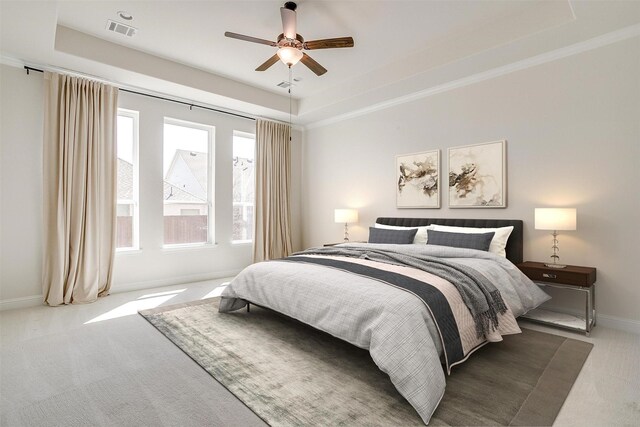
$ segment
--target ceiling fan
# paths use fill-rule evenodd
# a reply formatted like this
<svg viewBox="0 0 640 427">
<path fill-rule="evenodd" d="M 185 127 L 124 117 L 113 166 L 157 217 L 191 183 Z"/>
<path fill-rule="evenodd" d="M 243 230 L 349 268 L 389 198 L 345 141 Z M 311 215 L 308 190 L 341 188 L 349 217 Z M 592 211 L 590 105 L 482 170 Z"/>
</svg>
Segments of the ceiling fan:
<svg viewBox="0 0 640 427">
<path fill-rule="evenodd" d="M 327 70 L 302 50 L 310 50 L 354 47 L 354 42 L 352 37 L 344 37 L 309 41 L 305 41 L 303 37 L 297 33 L 296 24 L 296 12 L 297 4 L 294 2 L 287 2 L 280 9 L 283 28 L 283 33 L 278 36 L 276 41 L 271 41 L 250 36 L 229 32 L 225 32 L 226 37 L 267 45 L 278 48 L 278 52 L 262 64 L 255 71 L 265 71 L 280 59 L 284 63 L 289 67 L 293 66 L 300 61 L 318 76 L 325 74 Z"/>
</svg>

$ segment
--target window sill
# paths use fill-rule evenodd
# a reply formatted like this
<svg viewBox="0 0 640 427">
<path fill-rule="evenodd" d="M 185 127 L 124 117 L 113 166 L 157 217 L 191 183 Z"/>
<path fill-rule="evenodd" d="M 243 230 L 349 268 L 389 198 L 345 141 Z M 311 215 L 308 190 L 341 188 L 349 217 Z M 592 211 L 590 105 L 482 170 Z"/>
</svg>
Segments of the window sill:
<svg viewBox="0 0 640 427">
<path fill-rule="evenodd" d="M 190 250 L 207 249 L 213 249 L 217 247 L 217 243 L 195 243 L 191 244 L 186 244 L 164 245 L 162 247 L 162 252 L 170 252 Z"/>
<path fill-rule="evenodd" d="M 137 254 L 141 252 L 142 252 L 142 248 L 116 248 L 116 255 L 122 255 Z"/>
<path fill-rule="evenodd" d="M 234 245 L 252 245 L 253 241 L 251 240 L 236 240 L 231 242 L 233 246 Z"/>
</svg>

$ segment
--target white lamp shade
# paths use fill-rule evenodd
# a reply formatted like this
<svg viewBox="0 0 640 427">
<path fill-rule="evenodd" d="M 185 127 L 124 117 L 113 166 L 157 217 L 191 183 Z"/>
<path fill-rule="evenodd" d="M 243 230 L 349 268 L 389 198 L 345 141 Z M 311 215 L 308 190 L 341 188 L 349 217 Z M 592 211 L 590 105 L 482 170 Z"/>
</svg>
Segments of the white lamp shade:
<svg viewBox="0 0 640 427">
<path fill-rule="evenodd" d="M 281 61 L 288 66 L 292 66 L 298 63 L 303 56 L 303 52 L 298 49 L 293 47 L 282 47 L 276 52 Z"/>
<path fill-rule="evenodd" d="M 334 219 L 336 223 L 357 223 L 358 219 L 358 211 L 354 209 L 335 209 Z"/>
<path fill-rule="evenodd" d="M 576 209 L 572 208 L 535 208 L 535 229 L 540 230 L 576 230 L 577 224 L 577 218 Z"/>
</svg>

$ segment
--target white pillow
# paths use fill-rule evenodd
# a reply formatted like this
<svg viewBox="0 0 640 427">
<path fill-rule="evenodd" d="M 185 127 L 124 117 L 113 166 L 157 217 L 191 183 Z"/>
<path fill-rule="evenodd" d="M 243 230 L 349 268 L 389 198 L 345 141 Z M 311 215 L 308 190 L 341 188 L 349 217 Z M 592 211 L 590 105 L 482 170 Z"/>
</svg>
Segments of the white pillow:
<svg viewBox="0 0 640 427">
<path fill-rule="evenodd" d="M 427 244 L 427 230 L 432 229 L 431 226 L 406 227 L 398 226 L 382 225 L 384 224 L 375 223 L 374 226 L 375 228 L 388 229 L 402 230 L 413 229 L 417 229 L 416 235 L 415 235 L 413 243 L 416 244 Z"/>
<path fill-rule="evenodd" d="M 430 229 L 437 231 L 463 233 L 473 234 L 494 232 L 495 233 L 490 245 L 488 252 L 494 253 L 502 256 L 506 258 L 506 247 L 507 241 L 514 227 L 512 226 L 496 228 L 477 228 L 467 227 L 445 226 L 433 224 Z"/>
</svg>

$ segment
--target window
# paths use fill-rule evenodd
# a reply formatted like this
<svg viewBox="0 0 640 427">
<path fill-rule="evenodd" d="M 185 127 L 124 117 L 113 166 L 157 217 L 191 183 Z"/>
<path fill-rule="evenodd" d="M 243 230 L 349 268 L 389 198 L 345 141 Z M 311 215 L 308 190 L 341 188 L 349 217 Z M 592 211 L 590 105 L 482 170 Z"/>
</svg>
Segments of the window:
<svg viewBox="0 0 640 427">
<path fill-rule="evenodd" d="M 138 112 L 129 110 L 119 109 L 117 120 L 117 198 L 116 249 L 138 249 L 138 161 L 137 157 L 138 151 Z"/>
<path fill-rule="evenodd" d="M 255 199 L 255 135 L 238 132 L 234 132 L 233 141 L 233 227 L 232 240 L 237 243 L 244 242 L 251 242 L 253 235 L 253 215 Z"/>
<path fill-rule="evenodd" d="M 164 245 L 208 243 L 213 242 L 211 210 L 213 197 L 212 162 L 214 128 L 210 126 L 165 118 L 164 127 L 163 167 L 164 179 Z"/>
</svg>

